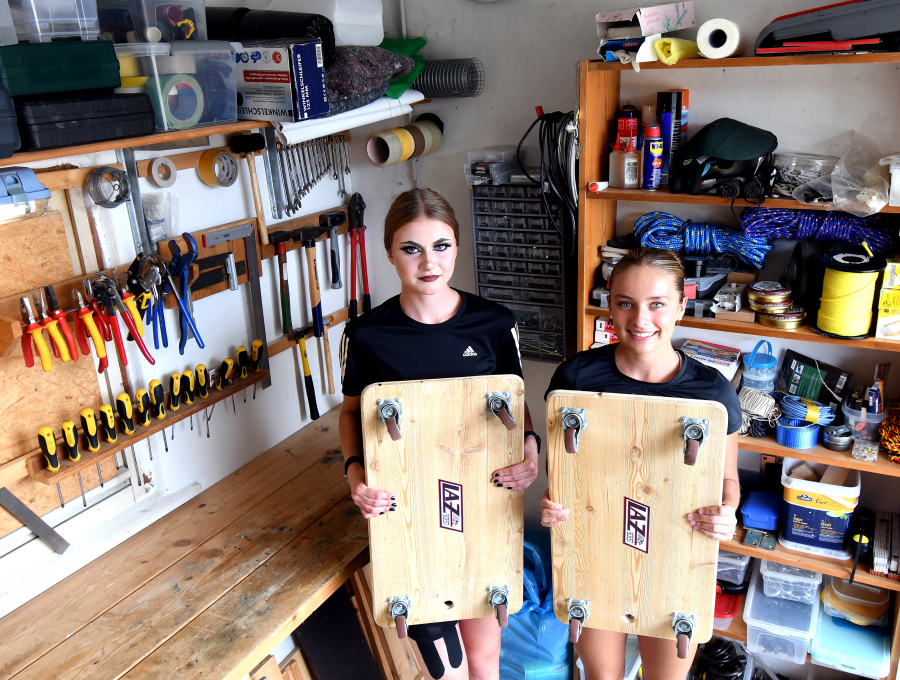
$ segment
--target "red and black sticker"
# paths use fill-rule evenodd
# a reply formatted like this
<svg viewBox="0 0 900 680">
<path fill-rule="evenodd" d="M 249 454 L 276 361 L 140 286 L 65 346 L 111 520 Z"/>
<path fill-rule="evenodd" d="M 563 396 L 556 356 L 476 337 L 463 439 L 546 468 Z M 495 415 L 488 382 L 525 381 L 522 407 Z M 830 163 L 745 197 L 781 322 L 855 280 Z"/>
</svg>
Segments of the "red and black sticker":
<svg viewBox="0 0 900 680">
<path fill-rule="evenodd" d="M 623 542 L 627 545 L 648 554 L 649 546 L 650 507 L 626 497 L 624 501 L 624 527 Z"/>
<path fill-rule="evenodd" d="M 442 528 L 463 533 L 463 490 L 460 484 L 443 480 L 439 480 L 440 518 L 440 525 Z"/>
</svg>

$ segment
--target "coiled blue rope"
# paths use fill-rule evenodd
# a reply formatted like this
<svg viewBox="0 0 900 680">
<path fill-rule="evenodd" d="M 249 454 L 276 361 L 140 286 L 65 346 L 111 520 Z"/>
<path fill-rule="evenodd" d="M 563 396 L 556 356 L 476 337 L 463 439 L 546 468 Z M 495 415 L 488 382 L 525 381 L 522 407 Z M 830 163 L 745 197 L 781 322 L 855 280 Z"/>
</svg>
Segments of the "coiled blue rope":
<svg viewBox="0 0 900 680">
<path fill-rule="evenodd" d="M 788 395 L 781 399 L 781 407 L 782 413 L 786 418 L 800 421 L 813 422 L 819 425 L 828 425 L 832 423 L 836 416 L 832 407 L 821 403 L 810 400 L 812 405 L 818 409 L 818 416 L 816 420 L 809 419 L 810 406 L 804 403 L 798 396 Z"/>
<path fill-rule="evenodd" d="M 857 217 L 841 211 L 816 211 L 760 207 L 762 208 L 745 208 L 741 214 L 741 227 L 746 238 L 759 239 L 771 243 L 780 238 L 808 241 L 847 242 L 859 244 L 866 240 L 873 252 L 882 252 L 888 249 L 892 241 L 890 232 L 873 224 L 871 220 Z"/>
<path fill-rule="evenodd" d="M 815 447 L 818 441 L 818 437 L 820 426 L 814 423 L 808 423 L 802 420 L 795 420 L 782 417 L 778 419 L 776 427 L 776 441 L 781 445 L 789 448 L 798 449 L 806 449 Z"/>
<path fill-rule="evenodd" d="M 642 246 L 652 247 L 677 251 L 683 250 L 688 254 L 704 255 L 712 253 L 719 253 L 734 256 L 754 268 L 761 269 L 765 258 L 772 246 L 763 238 L 755 236 L 748 237 L 723 226 L 710 223 L 696 223 L 690 220 L 683 220 L 673 215 L 662 212 L 651 212 L 638 219 L 634 228 L 635 235 Z"/>
</svg>

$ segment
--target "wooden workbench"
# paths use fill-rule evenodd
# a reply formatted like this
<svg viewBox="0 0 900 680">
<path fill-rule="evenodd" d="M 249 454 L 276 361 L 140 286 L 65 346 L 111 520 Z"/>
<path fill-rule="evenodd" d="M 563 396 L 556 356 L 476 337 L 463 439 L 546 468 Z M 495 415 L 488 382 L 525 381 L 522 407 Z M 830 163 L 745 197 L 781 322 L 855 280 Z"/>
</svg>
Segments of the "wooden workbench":
<svg viewBox="0 0 900 680">
<path fill-rule="evenodd" d="M 338 409 L 334 409 L 171 513 L 0 620 L 0 678 L 81 679 L 241 679 L 356 571 L 368 561 L 367 524 L 349 497 L 338 440 Z"/>
</svg>

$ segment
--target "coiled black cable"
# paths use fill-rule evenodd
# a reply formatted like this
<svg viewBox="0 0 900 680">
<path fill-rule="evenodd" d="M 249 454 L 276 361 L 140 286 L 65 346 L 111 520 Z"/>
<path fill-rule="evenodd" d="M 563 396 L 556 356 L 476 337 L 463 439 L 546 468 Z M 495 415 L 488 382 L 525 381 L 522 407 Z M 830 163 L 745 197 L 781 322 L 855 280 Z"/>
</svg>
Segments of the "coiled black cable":
<svg viewBox="0 0 900 680">
<path fill-rule="evenodd" d="M 694 679 L 717 680 L 741 680 L 745 671 L 747 661 L 745 657 L 739 655 L 731 641 L 720 638 L 713 638 L 710 642 L 699 645 L 693 675 Z"/>
<path fill-rule="evenodd" d="M 98 206 L 106 208 L 114 208 L 126 201 L 130 193 L 130 185 L 128 176 L 126 172 L 118 168 L 105 166 L 94 169 L 89 176 L 87 186 L 90 197 Z"/>
<path fill-rule="evenodd" d="M 530 126 L 520 141 L 517 148 L 517 162 L 522 172 L 532 181 L 540 185 L 542 203 L 552 225 L 565 240 L 567 231 L 571 236 L 571 255 L 575 253 L 577 232 L 578 192 L 577 187 L 577 160 L 578 128 L 574 112 L 564 113 L 559 111 L 540 115 Z M 525 168 L 521 159 L 522 146 L 534 127 L 539 124 L 539 145 L 541 157 L 541 168 L 540 181 L 531 176 Z M 546 195 L 547 186 L 559 200 L 560 209 L 559 221 L 553 216 Z"/>
</svg>

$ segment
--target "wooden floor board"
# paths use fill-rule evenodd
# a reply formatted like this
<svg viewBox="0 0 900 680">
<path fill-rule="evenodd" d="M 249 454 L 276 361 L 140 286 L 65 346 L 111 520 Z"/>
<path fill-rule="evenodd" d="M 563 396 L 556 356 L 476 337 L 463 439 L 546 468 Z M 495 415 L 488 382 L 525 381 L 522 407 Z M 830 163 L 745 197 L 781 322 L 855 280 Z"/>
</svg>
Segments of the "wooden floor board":
<svg viewBox="0 0 900 680">
<path fill-rule="evenodd" d="M 219 678 L 231 680 L 244 677 L 272 649 L 351 576 L 368 561 L 368 535 L 366 522 L 349 497 L 339 503 L 271 559 L 122 677 L 126 680 L 177 680 Z"/>
<path fill-rule="evenodd" d="M 86 680 L 90 678 L 118 678 L 139 662 L 256 570 L 262 567 L 303 531 L 347 495 L 341 455 L 330 455 L 282 488 L 162 573 L 103 614 L 16 676 L 20 680 L 51 678 L 58 680 Z"/>
<path fill-rule="evenodd" d="M 338 447 L 337 425 L 338 413 L 336 408 L 316 422 L 301 430 L 139 533 L 34 599 L 0 620 L 0 677 L 9 678 L 28 666 L 163 572 L 227 526 L 234 522 L 275 491 L 318 462 L 325 451 Z"/>
</svg>

